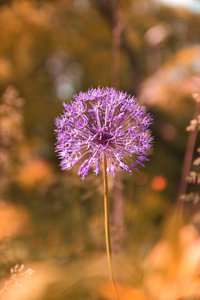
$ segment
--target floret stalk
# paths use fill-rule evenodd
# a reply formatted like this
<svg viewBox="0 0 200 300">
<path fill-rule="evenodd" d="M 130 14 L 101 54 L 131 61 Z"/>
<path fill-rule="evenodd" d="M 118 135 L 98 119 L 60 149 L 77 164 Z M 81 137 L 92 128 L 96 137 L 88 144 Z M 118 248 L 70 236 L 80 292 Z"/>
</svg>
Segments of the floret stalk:
<svg viewBox="0 0 200 300">
<path fill-rule="evenodd" d="M 104 204 L 105 224 L 105 231 L 106 245 L 108 264 L 110 277 L 112 284 L 115 297 L 116 300 L 118 300 L 116 284 L 114 277 L 112 263 L 112 251 L 111 247 L 110 230 L 110 223 L 109 206 L 108 187 L 107 165 L 107 158 L 105 152 L 103 152 L 103 171 L 104 191 Z"/>
</svg>

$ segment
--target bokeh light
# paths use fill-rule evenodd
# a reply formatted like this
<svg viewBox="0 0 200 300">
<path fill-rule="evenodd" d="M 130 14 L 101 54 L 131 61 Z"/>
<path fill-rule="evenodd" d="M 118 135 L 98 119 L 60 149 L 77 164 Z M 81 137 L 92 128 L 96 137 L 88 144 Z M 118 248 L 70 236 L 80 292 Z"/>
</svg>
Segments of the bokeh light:
<svg viewBox="0 0 200 300">
<path fill-rule="evenodd" d="M 164 190 L 165 190 L 165 187 L 166 189 L 168 182 L 167 184 L 167 179 L 162 175 L 156 175 L 158 176 L 154 176 L 151 181 L 151 185 L 152 189 L 158 192 L 160 192 Z"/>
</svg>

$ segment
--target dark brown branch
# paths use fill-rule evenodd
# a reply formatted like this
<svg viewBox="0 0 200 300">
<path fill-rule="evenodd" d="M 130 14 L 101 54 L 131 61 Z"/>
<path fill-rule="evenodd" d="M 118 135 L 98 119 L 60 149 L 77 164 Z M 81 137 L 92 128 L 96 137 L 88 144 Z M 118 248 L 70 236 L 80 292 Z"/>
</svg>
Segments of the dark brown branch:
<svg viewBox="0 0 200 300">
<path fill-rule="evenodd" d="M 132 78 L 131 80 L 133 84 L 133 90 L 132 92 L 136 93 L 136 89 L 140 76 L 140 74 L 138 62 L 138 57 L 135 50 L 128 44 L 126 37 L 125 29 L 123 28 L 122 21 L 121 22 L 121 32 L 120 41 L 121 47 L 126 53 L 129 58 L 130 63 L 130 67 Z M 109 25 L 110 25 L 112 29 L 114 26 L 113 22 L 117 21 L 116 20 L 114 16 L 115 11 L 115 7 L 114 5 L 116 0 L 113 1 L 109 0 L 94 0 L 90 2 L 92 3 L 90 4 L 95 4 L 95 6 L 101 14 L 107 21 Z"/>
</svg>

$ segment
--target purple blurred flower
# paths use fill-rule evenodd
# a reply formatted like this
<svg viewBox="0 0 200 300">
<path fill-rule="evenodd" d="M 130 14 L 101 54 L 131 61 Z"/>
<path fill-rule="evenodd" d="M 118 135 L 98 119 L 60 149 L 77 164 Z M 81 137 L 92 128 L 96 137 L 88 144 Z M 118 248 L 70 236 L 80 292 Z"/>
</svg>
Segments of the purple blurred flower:
<svg viewBox="0 0 200 300">
<path fill-rule="evenodd" d="M 106 88 L 91 89 L 86 92 L 82 92 L 74 96 L 74 100 L 67 103 L 63 103 L 65 110 L 63 114 L 55 120 L 56 127 L 56 152 L 58 152 L 62 169 L 71 169 L 79 160 L 83 160 L 78 173 L 84 180 L 91 166 L 95 167 L 94 172 L 96 175 L 99 173 L 102 160 L 103 152 L 105 152 L 107 159 L 107 173 L 112 172 L 115 176 L 115 170 L 119 167 L 131 173 L 130 166 L 137 170 L 136 165 L 144 166 L 142 162 L 148 160 L 146 157 L 147 151 L 151 148 L 151 144 L 153 139 L 148 128 L 152 121 L 151 116 L 146 113 L 145 107 L 138 104 L 135 98 L 123 92 L 108 87 Z"/>
</svg>

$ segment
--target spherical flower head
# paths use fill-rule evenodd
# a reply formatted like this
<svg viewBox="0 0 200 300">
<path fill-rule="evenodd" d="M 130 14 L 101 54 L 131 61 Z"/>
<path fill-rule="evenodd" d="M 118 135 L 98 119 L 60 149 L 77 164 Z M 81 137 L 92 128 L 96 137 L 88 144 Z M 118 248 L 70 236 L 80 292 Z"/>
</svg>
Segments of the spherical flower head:
<svg viewBox="0 0 200 300">
<path fill-rule="evenodd" d="M 69 170 L 78 162 L 82 161 L 78 174 L 84 179 L 87 175 L 90 168 L 93 166 L 96 176 L 99 172 L 104 152 L 107 159 L 107 173 L 113 173 L 114 176 L 118 167 L 132 174 L 131 168 L 137 169 L 137 165 L 144 166 L 142 162 L 148 160 L 146 157 L 148 151 L 151 147 L 153 139 L 148 128 L 152 121 L 151 116 L 146 113 L 145 107 L 138 104 L 135 98 L 122 91 L 117 91 L 113 88 L 104 88 L 90 89 L 86 92 L 81 92 L 73 97 L 72 101 L 63 104 L 65 110 L 61 116 L 57 117 L 55 121 L 56 127 L 56 151 L 61 161 L 61 168 Z"/>
</svg>

